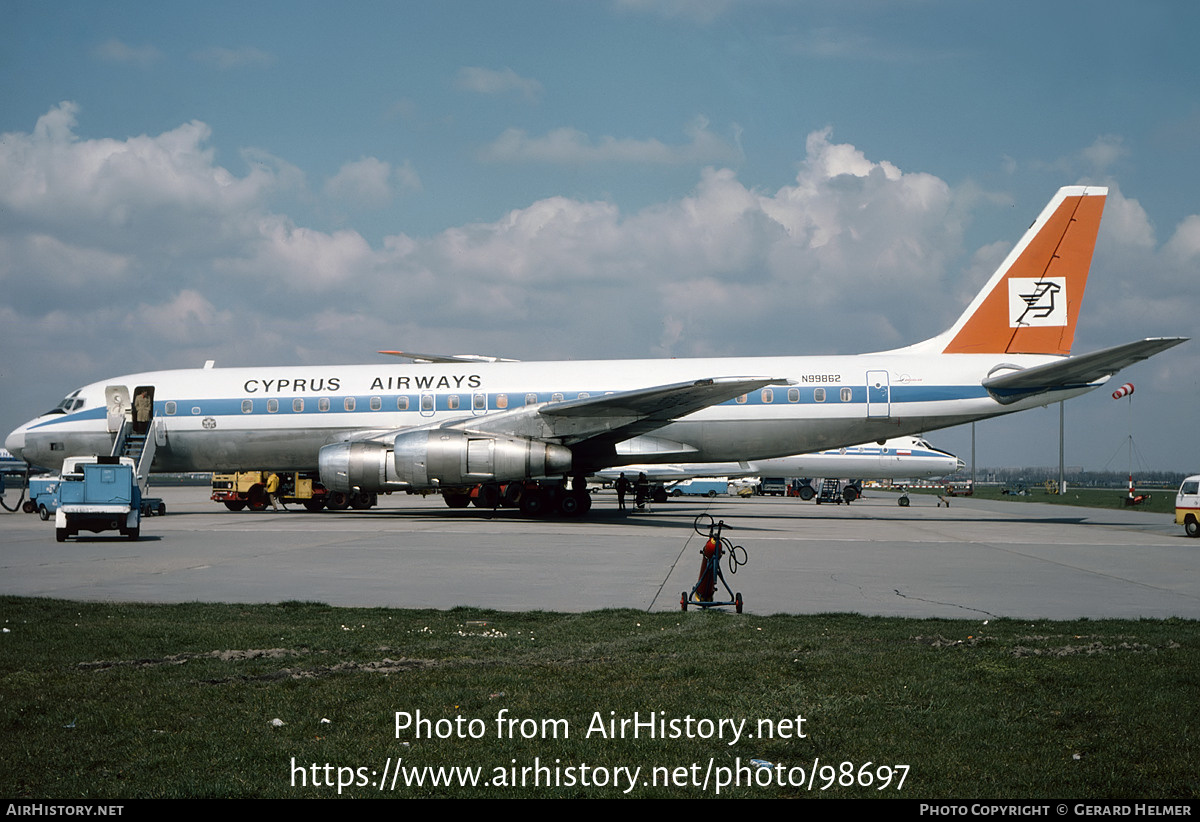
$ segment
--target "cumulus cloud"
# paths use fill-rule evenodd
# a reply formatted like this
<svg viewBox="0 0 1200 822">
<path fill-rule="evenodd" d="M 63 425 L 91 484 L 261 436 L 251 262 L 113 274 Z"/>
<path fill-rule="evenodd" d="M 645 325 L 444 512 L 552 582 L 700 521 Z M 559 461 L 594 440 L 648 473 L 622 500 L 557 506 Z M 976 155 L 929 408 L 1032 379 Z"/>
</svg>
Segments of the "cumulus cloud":
<svg viewBox="0 0 1200 822">
<path fill-rule="evenodd" d="M 326 195 L 339 200 L 350 201 L 362 206 L 379 207 L 391 202 L 396 188 L 409 191 L 419 191 L 421 187 L 419 176 L 408 162 L 397 168 L 386 162 L 374 157 L 365 157 L 357 161 L 344 164 L 335 175 L 327 180 L 324 189 Z"/>
<path fill-rule="evenodd" d="M 461 67 L 457 74 L 456 85 L 460 89 L 476 93 L 490 95 L 515 94 L 531 102 L 536 100 L 541 96 L 543 88 L 539 81 L 521 76 L 511 68 L 491 69 L 480 67 Z"/>
<path fill-rule="evenodd" d="M 531 136 L 521 129 L 508 129 L 482 151 L 481 155 L 485 160 L 495 162 L 532 162 L 558 164 L 588 164 L 612 162 L 664 165 L 697 165 L 713 163 L 736 163 L 742 155 L 735 142 L 723 139 L 711 131 L 707 119 L 699 117 L 684 129 L 688 142 L 672 145 L 653 139 L 642 140 L 607 136 L 595 139 L 576 129 L 567 127 L 555 129 L 540 137 Z"/>
</svg>

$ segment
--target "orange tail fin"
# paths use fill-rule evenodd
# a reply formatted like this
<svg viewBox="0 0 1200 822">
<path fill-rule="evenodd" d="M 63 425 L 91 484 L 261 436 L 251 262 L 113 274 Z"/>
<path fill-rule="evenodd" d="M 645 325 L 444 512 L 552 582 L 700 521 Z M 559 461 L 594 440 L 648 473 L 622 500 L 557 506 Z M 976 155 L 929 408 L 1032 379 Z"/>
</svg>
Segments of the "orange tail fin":
<svg viewBox="0 0 1200 822">
<path fill-rule="evenodd" d="M 1096 238 L 1108 188 L 1076 186 L 1061 188 L 957 322 L 940 339 L 946 341 L 944 353 L 1019 353 L 1069 355 L 1072 345 L 1079 311 L 1087 281 Z"/>
</svg>

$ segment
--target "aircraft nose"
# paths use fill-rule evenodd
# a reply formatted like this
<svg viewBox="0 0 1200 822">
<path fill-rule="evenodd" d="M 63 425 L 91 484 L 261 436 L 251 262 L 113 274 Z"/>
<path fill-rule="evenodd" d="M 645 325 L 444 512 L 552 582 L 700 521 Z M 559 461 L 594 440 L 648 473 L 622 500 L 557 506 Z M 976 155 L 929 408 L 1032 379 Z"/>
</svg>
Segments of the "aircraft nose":
<svg viewBox="0 0 1200 822">
<path fill-rule="evenodd" d="M 23 458 L 23 451 L 25 447 L 25 432 L 26 426 L 22 426 L 8 434 L 5 440 L 5 449 L 18 458 Z"/>
</svg>

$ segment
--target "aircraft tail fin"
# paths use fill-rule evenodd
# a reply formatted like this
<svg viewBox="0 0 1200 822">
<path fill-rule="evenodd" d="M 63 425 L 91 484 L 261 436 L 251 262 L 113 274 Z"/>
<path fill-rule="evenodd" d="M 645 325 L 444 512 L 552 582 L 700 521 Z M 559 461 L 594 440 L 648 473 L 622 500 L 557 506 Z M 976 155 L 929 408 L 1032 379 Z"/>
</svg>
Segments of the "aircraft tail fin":
<svg viewBox="0 0 1200 822">
<path fill-rule="evenodd" d="M 1075 186 L 1061 188 L 954 325 L 933 341 L 945 353 L 999 353 L 1069 355 L 1108 188 Z"/>
</svg>

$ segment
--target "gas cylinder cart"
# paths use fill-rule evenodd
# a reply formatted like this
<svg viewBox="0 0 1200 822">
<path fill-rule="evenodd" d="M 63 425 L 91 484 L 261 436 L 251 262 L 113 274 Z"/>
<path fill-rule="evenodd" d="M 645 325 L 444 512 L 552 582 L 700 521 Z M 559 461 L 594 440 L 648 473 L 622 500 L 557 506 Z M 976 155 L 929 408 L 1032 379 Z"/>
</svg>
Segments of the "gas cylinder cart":
<svg viewBox="0 0 1200 822">
<path fill-rule="evenodd" d="M 722 573 L 721 560 L 726 556 L 730 573 L 735 574 L 739 566 L 746 564 L 748 558 L 745 548 L 739 545 L 733 545 L 730 540 L 722 535 L 722 530 L 732 528 L 722 520 L 716 522 L 707 514 L 701 514 L 694 520 L 694 529 L 697 534 L 706 537 L 706 542 L 701 551 L 702 559 L 699 576 L 690 593 L 686 591 L 681 594 L 680 605 L 682 611 L 687 611 L 689 604 L 702 608 L 734 605 L 737 613 L 742 613 L 743 605 L 742 595 L 731 590 Z M 727 601 L 717 601 L 713 599 L 718 581 L 731 599 Z"/>
</svg>

